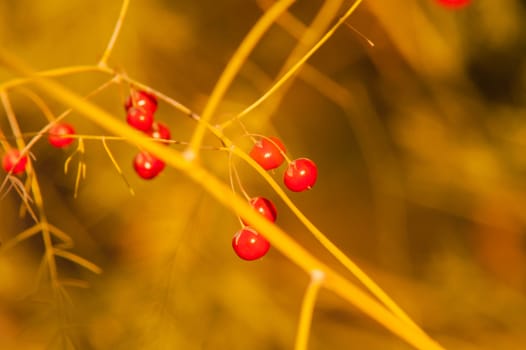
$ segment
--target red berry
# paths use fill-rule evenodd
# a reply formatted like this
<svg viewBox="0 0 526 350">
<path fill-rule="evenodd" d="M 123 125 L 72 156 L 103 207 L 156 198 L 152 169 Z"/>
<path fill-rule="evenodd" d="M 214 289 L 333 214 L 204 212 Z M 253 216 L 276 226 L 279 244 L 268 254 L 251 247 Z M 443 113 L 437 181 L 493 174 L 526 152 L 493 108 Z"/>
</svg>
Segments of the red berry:
<svg viewBox="0 0 526 350">
<path fill-rule="evenodd" d="M 284 182 L 287 188 L 295 192 L 299 192 L 310 189 L 315 183 L 317 178 L 317 168 L 315 164 L 312 160 L 305 158 L 299 158 L 289 163 L 288 167 L 284 174 Z"/>
<path fill-rule="evenodd" d="M 139 108 L 143 109 L 152 113 L 153 114 L 157 109 L 157 98 L 153 95 L 145 91 L 139 90 L 133 90 L 128 98 L 125 103 L 125 109 L 128 110 L 132 107 Z"/>
<path fill-rule="evenodd" d="M 445 7 L 454 8 L 459 8 L 465 6 L 469 4 L 471 0 L 436 0 L 439 4 Z"/>
<path fill-rule="evenodd" d="M 171 144 L 169 142 L 165 142 L 171 140 L 171 136 L 170 131 L 166 125 L 159 122 L 154 122 L 150 131 L 149 130 L 149 135 L 153 138 L 160 141 L 165 144 L 167 145 Z"/>
<path fill-rule="evenodd" d="M 277 211 L 275 205 L 269 200 L 263 197 L 255 197 L 249 200 L 249 204 L 258 212 L 262 215 L 268 220 L 275 223 L 277 216 Z M 250 225 L 246 220 L 242 219 L 243 224 Z"/>
<path fill-rule="evenodd" d="M 11 172 L 13 174 L 20 174 L 24 172 L 28 161 L 27 155 L 20 157 L 20 151 L 14 148 L 7 151 L 4 155 L 2 160 L 2 164 L 3 168 L 7 173 Z"/>
<path fill-rule="evenodd" d="M 253 228 L 249 227 L 245 227 L 237 232 L 234 236 L 232 240 L 232 246 L 235 252 L 241 259 L 248 260 L 255 260 L 260 258 L 264 256 L 268 251 L 270 247 L 270 244 L 263 236 L 256 232 Z"/>
<path fill-rule="evenodd" d="M 283 163 L 284 159 L 284 155 L 283 155 L 286 151 L 285 147 L 279 139 L 275 137 L 261 138 L 253 147 L 249 154 L 251 158 L 255 160 L 258 164 L 266 170 L 274 169 L 278 167 Z"/>
<path fill-rule="evenodd" d="M 49 132 L 48 139 L 49 143 L 53 146 L 59 148 L 65 147 L 71 144 L 74 140 L 74 138 L 68 137 L 63 137 L 69 135 L 75 135 L 75 130 L 73 126 L 69 124 L 65 123 L 55 123 L 51 128 Z"/>
<path fill-rule="evenodd" d="M 145 109 L 139 108 L 135 108 L 131 107 L 133 108 L 128 109 L 127 116 L 127 123 L 131 126 L 139 130 L 144 131 L 149 131 L 152 127 L 154 120 L 153 113 Z"/>
<path fill-rule="evenodd" d="M 133 164 L 135 170 L 140 177 L 144 179 L 151 179 L 157 176 L 165 167 L 165 163 L 161 160 L 155 157 L 149 153 L 143 151 L 139 153 L 135 156 Z"/>
</svg>

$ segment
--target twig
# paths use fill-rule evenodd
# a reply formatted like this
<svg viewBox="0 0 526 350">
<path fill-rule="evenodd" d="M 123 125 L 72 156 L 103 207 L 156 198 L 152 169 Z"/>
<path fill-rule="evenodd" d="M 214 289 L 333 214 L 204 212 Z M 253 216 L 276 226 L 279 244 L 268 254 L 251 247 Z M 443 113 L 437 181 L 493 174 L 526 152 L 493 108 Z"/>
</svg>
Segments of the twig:
<svg viewBox="0 0 526 350">
<path fill-rule="evenodd" d="M 107 61 L 112 52 L 113 48 L 115 44 L 119 34 L 126 15 L 130 0 L 123 0 L 121 8 L 118 19 L 115 25 L 114 30 L 111 36 L 107 46 L 98 64 L 99 67 L 107 67 Z"/>
</svg>

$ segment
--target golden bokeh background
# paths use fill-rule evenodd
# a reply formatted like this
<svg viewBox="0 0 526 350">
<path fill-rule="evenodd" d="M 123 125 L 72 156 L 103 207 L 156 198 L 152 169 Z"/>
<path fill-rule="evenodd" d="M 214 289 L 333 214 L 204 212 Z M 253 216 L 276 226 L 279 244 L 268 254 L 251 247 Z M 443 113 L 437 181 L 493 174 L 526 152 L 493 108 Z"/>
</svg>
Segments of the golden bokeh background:
<svg viewBox="0 0 526 350">
<path fill-rule="evenodd" d="M 523 349 L 526 342 L 526 181 L 526 49 L 525 4 L 519 0 L 473 0 L 469 6 L 456 10 L 444 9 L 433 0 L 385 1 L 366 0 L 289 84 L 242 120 L 251 134 L 280 135 L 292 157 L 305 156 L 317 161 L 319 181 L 311 191 L 289 195 L 301 210 L 395 299 L 431 336 L 448 349 Z M 233 254 L 230 239 L 240 226 L 237 217 L 173 168 L 151 182 L 138 179 L 130 165 L 137 148 L 121 141 L 107 141 L 136 195 L 132 196 L 99 141 L 85 140 L 87 176 L 73 198 L 77 158 L 73 158 L 70 173 L 64 175 L 64 162 L 75 149 L 55 150 L 41 140 L 32 149 L 49 221 L 74 238 L 73 252 L 100 266 L 104 272 L 99 276 L 60 259 L 60 277 L 88 280 L 88 288 L 72 288 L 58 301 L 52 295 L 48 276 L 37 279 L 44 248 L 38 235 L 0 255 L 0 349 L 292 349 L 302 296 L 309 278 L 275 249 L 259 262 L 243 262 Z M 271 1 L 198 1 L 132 0 L 109 65 L 160 91 L 200 113 L 229 58 Z M 14 54 L 37 70 L 97 63 L 107 43 L 120 10 L 121 1 L 0 0 L 0 49 Z M 328 27 L 352 4 L 348 1 L 297 1 L 260 42 L 225 97 L 213 122 L 226 121 L 251 103 L 270 87 L 298 42 L 296 36 L 324 10 Z M 315 309 L 309 349 L 407 349 L 411 348 L 331 293 L 322 290 Z M 234 161 L 248 193 L 273 199 L 279 211 L 277 224 L 315 255 L 348 277 L 256 173 L 240 161 Z M 12 190 L 0 200 L 0 238 L 3 243 L 33 224 L 29 217 L 19 218 L 20 197 Z M 29 134 L 47 124 L 38 108 L 16 88 L 8 92 L 22 130 Z M 170 126 L 174 140 L 189 141 L 196 123 L 162 102 L 156 117 Z M 109 79 L 106 74 L 85 72 L 56 79 L 79 94 L 86 94 Z M 128 87 L 123 83 L 102 91 L 91 101 L 124 119 L 123 102 Z M 228 184 L 228 153 L 203 149 L 202 163 Z M 76 112 L 66 117 L 81 134 L 107 135 Z M 236 123 L 225 133 L 248 152 L 251 141 Z M 41 94 L 53 112 L 59 115 L 66 107 Z M 0 83 L 14 78 L 16 74 L 0 65 Z M 2 109 L 0 125 L 9 142 L 10 127 Z M 206 137 L 205 145 L 219 147 L 217 139 Z M 272 173 L 280 182 L 283 168 Z"/>
</svg>

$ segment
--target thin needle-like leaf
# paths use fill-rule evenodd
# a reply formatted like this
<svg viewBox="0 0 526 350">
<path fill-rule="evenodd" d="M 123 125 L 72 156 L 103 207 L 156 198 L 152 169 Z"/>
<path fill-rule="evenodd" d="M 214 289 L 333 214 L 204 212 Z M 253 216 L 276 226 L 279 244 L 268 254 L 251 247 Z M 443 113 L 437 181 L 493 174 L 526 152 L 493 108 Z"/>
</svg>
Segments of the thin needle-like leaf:
<svg viewBox="0 0 526 350">
<path fill-rule="evenodd" d="M 51 234 L 59 239 L 70 247 L 73 246 L 73 242 L 72 238 L 63 231 L 53 225 L 48 223 L 47 226 Z"/>
<path fill-rule="evenodd" d="M 0 254 L 12 248 L 21 242 L 37 234 L 41 230 L 41 226 L 40 224 L 36 224 L 30 228 L 25 230 L 14 237 L 12 238 L 4 244 L 2 246 L 0 249 Z"/>
<path fill-rule="evenodd" d="M 70 261 L 89 270 L 93 272 L 93 273 L 100 274 L 102 273 L 102 269 L 93 263 L 73 253 L 55 248 L 54 251 L 55 255 Z"/>
<path fill-rule="evenodd" d="M 123 173 L 121 169 L 113 155 L 109 148 L 108 144 L 107 146 L 106 138 L 102 137 L 102 143 L 105 150 L 112 163 L 124 182 L 131 194 L 131 195 L 135 195 L 135 193 L 132 187 L 127 179 Z"/>
<path fill-rule="evenodd" d="M 66 279 L 59 279 L 58 282 L 60 285 L 70 287 L 82 288 L 84 289 L 89 288 L 90 284 L 87 282 L 83 280 L 75 279 L 70 279 L 64 278 Z"/>
</svg>

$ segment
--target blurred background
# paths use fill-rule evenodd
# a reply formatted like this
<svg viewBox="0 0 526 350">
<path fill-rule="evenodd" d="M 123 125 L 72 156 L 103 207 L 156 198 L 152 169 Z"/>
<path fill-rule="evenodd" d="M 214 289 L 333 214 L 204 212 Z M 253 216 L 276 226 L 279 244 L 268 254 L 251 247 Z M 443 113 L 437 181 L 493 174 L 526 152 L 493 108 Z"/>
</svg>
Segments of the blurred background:
<svg viewBox="0 0 526 350">
<path fill-rule="evenodd" d="M 526 202 L 526 55 L 525 4 L 519 0 L 472 0 L 470 5 L 453 11 L 432 0 L 366 1 L 286 86 L 242 120 L 250 133 L 280 136 L 292 158 L 306 156 L 318 162 L 319 181 L 311 191 L 290 195 L 297 205 L 324 233 L 355 261 L 435 339 L 448 349 L 523 349 L 526 342 Z M 136 194 L 132 196 L 99 141 L 85 141 L 87 176 L 81 183 L 77 199 L 73 198 L 77 157 L 73 157 L 70 174 L 64 175 L 64 162 L 75 149 L 55 150 L 42 140 L 32 148 L 48 220 L 75 239 L 73 252 L 99 265 L 105 272 L 99 276 L 59 259 L 60 278 L 84 279 L 88 288 L 67 288 L 67 296 L 54 299 L 46 273 L 38 280 L 43 247 L 39 234 L 0 256 L 0 348 L 5 349 L 292 349 L 301 301 L 309 277 L 274 249 L 262 261 L 242 262 L 231 250 L 231 237 L 240 228 L 237 217 L 172 168 L 151 182 L 138 178 L 130 165 L 137 149 L 121 141 L 107 142 Z M 109 65 L 164 93 L 200 113 L 214 85 L 239 43 L 271 1 L 203 1 L 133 0 Z M 121 1 L 0 0 L 0 48 L 16 55 L 37 70 L 96 63 L 105 48 L 119 12 Z M 283 71 L 319 38 L 319 31 L 299 41 L 310 22 L 325 30 L 351 5 L 350 1 L 297 1 L 261 41 L 222 102 L 214 122 L 226 121 L 259 97 Z M 407 349 L 411 348 L 331 293 L 322 290 L 314 314 L 309 349 Z M 251 168 L 234 159 L 247 193 L 271 198 L 279 209 L 277 224 L 324 262 L 350 276 L 330 257 Z M 3 243 L 33 224 L 32 219 L 18 217 L 20 198 L 12 190 L 0 200 L 0 238 Z M 38 131 L 47 122 L 38 108 L 17 88 L 8 92 L 23 132 Z M 188 141 L 196 124 L 162 102 L 155 117 L 170 126 L 174 140 Z M 112 77 L 90 71 L 56 79 L 80 94 L 86 94 Z M 124 118 L 123 103 L 128 87 L 123 85 L 109 87 L 91 100 L 117 116 Z M 203 149 L 203 165 L 228 182 L 228 154 Z M 107 134 L 74 112 L 67 119 L 83 134 Z M 252 143 L 236 123 L 224 132 L 248 152 Z M 12 135 L 4 111 L 0 112 L 0 127 L 7 136 Z M 56 115 L 66 108 L 41 94 Z M 15 74 L 0 66 L 0 82 L 11 80 Z M 206 138 L 205 145 L 220 146 L 215 138 Z M 281 183 L 282 168 L 272 174 Z"/>
</svg>

